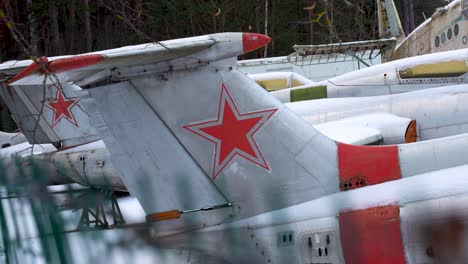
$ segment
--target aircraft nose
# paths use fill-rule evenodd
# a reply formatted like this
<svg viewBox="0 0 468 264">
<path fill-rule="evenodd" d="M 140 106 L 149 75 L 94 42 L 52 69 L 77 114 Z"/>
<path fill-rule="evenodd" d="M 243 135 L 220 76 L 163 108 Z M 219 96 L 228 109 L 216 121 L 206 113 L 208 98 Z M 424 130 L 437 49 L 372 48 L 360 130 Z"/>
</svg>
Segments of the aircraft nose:
<svg viewBox="0 0 468 264">
<path fill-rule="evenodd" d="M 247 53 L 262 47 L 266 46 L 271 40 L 271 38 L 265 35 L 257 33 L 243 33 L 242 38 L 243 45 L 243 49 L 244 53 Z"/>
</svg>

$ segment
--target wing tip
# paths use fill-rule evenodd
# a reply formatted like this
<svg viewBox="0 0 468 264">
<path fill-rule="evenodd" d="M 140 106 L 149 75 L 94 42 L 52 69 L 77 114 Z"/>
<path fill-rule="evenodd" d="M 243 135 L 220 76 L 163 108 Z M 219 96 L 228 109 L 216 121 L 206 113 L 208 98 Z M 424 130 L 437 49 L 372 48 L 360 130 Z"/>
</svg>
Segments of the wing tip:
<svg viewBox="0 0 468 264">
<path fill-rule="evenodd" d="M 37 59 L 10 80 L 8 84 L 15 82 L 29 75 L 33 74 L 37 72 L 43 73 L 44 69 L 50 72 L 63 72 L 67 71 L 74 70 L 86 67 L 99 63 L 105 59 L 105 55 L 99 54 L 90 54 L 88 55 L 81 55 L 75 56 L 59 59 L 49 62 L 48 57 L 41 57 Z"/>
</svg>

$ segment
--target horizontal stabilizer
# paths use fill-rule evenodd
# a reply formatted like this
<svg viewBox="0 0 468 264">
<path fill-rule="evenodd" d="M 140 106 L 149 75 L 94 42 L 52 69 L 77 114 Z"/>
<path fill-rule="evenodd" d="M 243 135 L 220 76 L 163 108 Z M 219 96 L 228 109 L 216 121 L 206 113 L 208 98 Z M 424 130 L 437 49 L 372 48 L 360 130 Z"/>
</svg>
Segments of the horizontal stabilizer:
<svg viewBox="0 0 468 264">
<path fill-rule="evenodd" d="M 315 128 L 325 135 L 339 142 L 356 145 L 380 145 L 383 141 L 383 137 L 380 131 L 376 129 L 368 127 L 356 126 L 348 126 L 344 127 L 334 126 L 321 126 L 315 126 Z M 347 131 L 344 133 L 342 132 Z"/>
<path fill-rule="evenodd" d="M 12 84 L 28 76 L 43 75 L 44 72 L 51 73 L 62 82 L 78 82 L 90 78 L 96 81 L 112 78 L 121 78 L 121 68 L 138 70 L 138 74 L 154 72 L 163 72 L 178 69 L 185 69 L 214 61 L 231 58 L 256 49 L 267 44 L 271 39 L 264 35 L 252 33 L 218 33 L 215 34 L 150 43 L 107 50 L 73 56 L 64 56 L 48 58 L 39 58 L 34 62 L 30 60 L 7 62 L 0 65 L 0 74 L 6 75 L 9 83 Z M 30 84 L 42 84 L 42 77 L 40 78 L 31 78 L 26 82 Z M 149 69 L 139 69 L 138 67 L 153 64 L 157 67 Z"/>
<path fill-rule="evenodd" d="M 408 118 L 400 117 L 393 114 L 385 113 L 374 113 L 370 114 L 363 114 L 352 117 L 344 118 L 333 121 L 326 122 L 315 125 L 314 127 L 322 133 L 338 142 L 356 145 L 375 145 L 386 144 L 384 145 L 409 143 L 415 141 L 416 133 L 416 122 Z M 309 122 L 313 123 L 315 122 L 306 116 L 302 116 Z"/>
<path fill-rule="evenodd" d="M 207 48 L 216 43 L 206 35 L 189 40 L 183 39 L 172 40 L 155 43 L 150 43 L 124 47 L 90 53 L 74 56 L 63 56 L 51 57 L 47 59 L 51 70 L 54 72 L 61 72 L 81 69 L 94 70 L 104 69 L 112 67 L 124 66 L 140 65 L 165 61 L 189 55 L 198 52 Z M 4 63 L 0 65 L 0 72 L 6 74 L 20 74 L 11 81 L 13 82 L 28 75 L 40 71 L 40 66 L 31 60 L 23 60 L 21 61 L 13 61 Z M 24 69 L 26 71 L 21 74 Z"/>
</svg>

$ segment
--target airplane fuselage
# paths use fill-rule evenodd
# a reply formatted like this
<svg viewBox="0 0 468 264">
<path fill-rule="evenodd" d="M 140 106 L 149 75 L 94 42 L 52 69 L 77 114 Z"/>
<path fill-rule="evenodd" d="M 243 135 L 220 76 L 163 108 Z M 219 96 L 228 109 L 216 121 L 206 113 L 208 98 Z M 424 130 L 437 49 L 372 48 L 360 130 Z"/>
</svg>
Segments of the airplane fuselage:
<svg viewBox="0 0 468 264">
<path fill-rule="evenodd" d="M 121 179 L 120 174 L 111 163 L 110 159 L 110 155 L 103 142 L 101 140 L 86 144 L 77 147 L 61 150 L 57 150 L 52 144 L 34 144 L 34 151 L 32 151 L 33 146 L 26 142 L 6 148 L 0 150 L 0 157 L 3 161 L 7 162 L 15 157 L 22 158 L 32 157 L 41 167 L 47 171 L 47 179 L 52 184 L 60 184 L 72 182 L 80 183 L 85 186 L 99 188 L 111 188 L 115 190 L 122 191 L 126 190 L 125 186 Z"/>
<path fill-rule="evenodd" d="M 446 87 L 430 89 L 408 93 L 382 96 L 351 98 L 333 98 L 318 100 L 289 103 L 288 106 L 295 112 L 311 124 L 317 124 L 366 114 L 382 112 L 391 113 L 403 117 L 409 118 L 417 121 L 417 128 L 418 140 L 422 141 L 454 135 L 460 134 L 468 132 L 468 85 L 458 85 Z"/>
<path fill-rule="evenodd" d="M 466 221 L 467 214 L 466 175 L 467 165 L 424 174 L 409 178 L 331 195 L 289 207 L 234 222 L 183 233 L 166 235 L 160 229 L 176 220 L 155 223 L 156 241 L 164 248 L 179 248 L 174 254 L 181 256 L 191 256 L 195 259 L 200 250 L 205 261 L 207 255 L 214 259 L 212 263 L 464 263 L 468 256 L 464 250 L 468 239 Z M 385 256 L 372 255 L 376 251 Z M 364 250 L 369 255 L 360 255 Z M 384 257 L 388 262 L 381 262 Z"/>
<path fill-rule="evenodd" d="M 270 92 L 282 102 L 292 102 L 326 98 L 376 96 L 394 94 L 439 87 L 466 83 L 468 76 L 468 49 L 460 49 L 437 54 L 431 54 L 384 63 L 360 70 L 347 73 L 321 82 L 303 85 L 292 88 L 287 88 Z"/>
<path fill-rule="evenodd" d="M 466 48 L 468 47 L 468 6 L 465 0 L 457 0 L 444 7 L 439 9 L 428 19 L 412 32 L 398 44 L 389 59 L 394 60 L 426 54 Z"/>
</svg>

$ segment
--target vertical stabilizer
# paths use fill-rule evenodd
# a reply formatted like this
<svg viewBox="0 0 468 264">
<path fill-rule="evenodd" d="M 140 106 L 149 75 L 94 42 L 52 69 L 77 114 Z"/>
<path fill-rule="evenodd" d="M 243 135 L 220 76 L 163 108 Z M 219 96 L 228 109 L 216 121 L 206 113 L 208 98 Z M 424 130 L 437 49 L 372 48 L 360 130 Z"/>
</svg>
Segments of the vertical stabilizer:
<svg viewBox="0 0 468 264">
<path fill-rule="evenodd" d="M 76 94 L 81 88 L 75 85 L 64 82 L 59 84 L 50 82 L 39 84 L 28 83 L 28 78 L 11 84 L 1 83 L 0 95 L 10 111 L 19 127 L 31 144 L 36 144 L 51 143 L 58 147 L 68 147 L 88 143 L 99 139 L 95 130 L 90 124 L 89 117 Z"/>
<path fill-rule="evenodd" d="M 395 4 L 393 0 L 377 0 L 378 16 L 379 34 L 380 38 L 388 38 L 392 37 L 399 38 L 404 37 L 405 35 L 398 13 Z"/>
<path fill-rule="evenodd" d="M 91 113 L 92 119 L 113 157 L 118 159 L 113 163 L 121 169 L 130 192 L 138 196 L 147 214 L 152 214 L 163 208 L 170 209 L 164 201 L 165 197 L 158 198 L 158 191 L 164 178 L 182 182 L 190 186 L 191 193 L 197 194 L 198 202 L 205 198 L 213 199 L 214 192 L 208 192 L 206 183 L 198 186 L 194 183 L 204 181 L 201 174 L 219 190 L 228 201 L 240 208 L 239 217 L 246 217 L 303 202 L 338 191 L 339 186 L 336 143 L 317 131 L 248 77 L 236 69 L 234 60 L 222 60 L 196 69 L 167 72 L 163 75 L 147 75 L 116 84 L 86 90 L 91 100 L 83 99 Z M 175 197 L 187 195 L 188 191 L 182 188 L 182 193 L 175 193 Z M 189 166 L 194 168 L 186 172 L 182 171 Z"/>
</svg>

